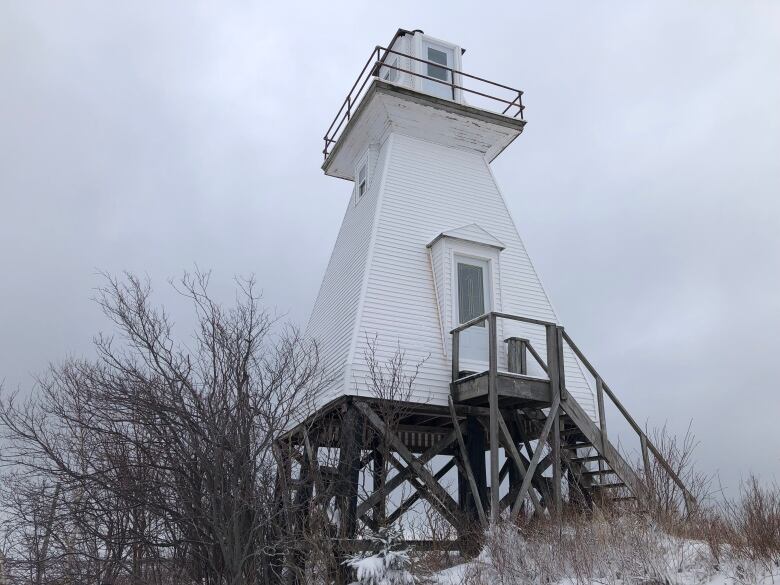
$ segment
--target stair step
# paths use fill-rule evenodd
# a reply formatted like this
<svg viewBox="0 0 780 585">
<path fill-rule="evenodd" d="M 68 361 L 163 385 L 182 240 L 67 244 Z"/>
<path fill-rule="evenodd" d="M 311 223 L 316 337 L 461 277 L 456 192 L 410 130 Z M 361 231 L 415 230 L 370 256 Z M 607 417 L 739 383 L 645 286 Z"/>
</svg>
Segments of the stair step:
<svg viewBox="0 0 780 585">
<path fill-rule="evenodd" d="M 616 474 L 615 470 L 609 469 L 606 469 L 602 470 L 598 470 L 581 472 L 583 476 L 594 476 L 603 475 Z"/>
<path fill-rule="evenodd" d="M 561 434 L 565 437 L 580 436 L 584 436 L 583 432 L 578 428 L 574 428 L 576 429 L 569 429 L 563 430 Z"/>
<path fill-rule="evenodd" d="M 615 483 L 610 483 L 598 484 L 591 486 L 591 488 L 596 489 L 609 489 L 613 488 L 626 487 L 626 484 L 623 482 L 617 482 Z"/>
<path fill-rule="evenodd" d="M 561 448 L 569 450 L 583 448 L 591 447 L 594 445 L 590 442 L 586 442 L 584 443 L 561 445 Z"/>
<path fill-rule="evenodd" d="M 592 456 L 588 456 L 575 458 L 570 459 L 571 462 L 583 463 L 588 462 L 593 462 L 598 461 L 603 459 L 604 458 L 600 455 L 596 455 Z"/>
</svg>

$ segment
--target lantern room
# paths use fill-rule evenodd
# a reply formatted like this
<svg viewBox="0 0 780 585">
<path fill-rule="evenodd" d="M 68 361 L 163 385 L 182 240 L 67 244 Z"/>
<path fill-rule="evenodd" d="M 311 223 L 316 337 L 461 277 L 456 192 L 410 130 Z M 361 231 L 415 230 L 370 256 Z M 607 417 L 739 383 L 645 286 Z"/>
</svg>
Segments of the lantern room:
<svg viewBox="0 0 780 585">
<path fill-rule="evenodd" d="M 461 81 L 459 74 L 461 70 L 461 57 L 464 51 L 459 46 L 425 35 L 422 30 L 408 31 L 399 29 L 389 46 L 377 75 L 382 80 L 437 97 L 463 103 L 463 91 L 459 88 Z"/>
</svg>

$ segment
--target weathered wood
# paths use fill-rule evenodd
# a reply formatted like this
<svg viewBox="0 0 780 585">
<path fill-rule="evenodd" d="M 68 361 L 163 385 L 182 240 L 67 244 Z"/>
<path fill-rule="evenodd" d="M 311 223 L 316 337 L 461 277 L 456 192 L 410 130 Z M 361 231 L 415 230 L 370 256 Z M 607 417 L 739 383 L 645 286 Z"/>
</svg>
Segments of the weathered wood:
<svg viewBox="0 0 780 585">
<path fill-rule="evenodd" d="M 443 502 L 435 497 L 431 497 L 430 491 L 422 481 L 412 473 L 407 479 L 408 482 L 417 493 L 430 504 L 432 508 L 439 512 L 443 518 L 459 531 L 462 530 L 463 524 L 460 520 L 459 512 L 448 503 Z M 392 464 L 400 471 L 407 469 L 402 462 L 392 459 Z"/>
<path fill-rule="evenodd" d="M 496 386 L 499 397 L 513 399 L 520 403 L 536 404 L 541 406 L 550 403 L 552 398 L 549 381 L 521 374 L 514 374 L 501 372 L 496 375 Z M 489 392 L 489 373 L 482 372 L 463 379 L 452 386 L 452 396 L 456 402 L 464 402 L 488 398 Z"/>
<path fill-rule="evenodd" d="M 558 385 L 561 396 L 561 400 L 564 401 L 568 399 L 568 392 L 566 388 L 565 366 L 563 338 L 563 334 L 564 330 L 562 326 L 557 326 L 555 330 L 556 334 L 557 363 L 558 369 Z"/>
<path fill-rule="evenodd" d="M 525 466 L 512 438 L 511 434 L 500 412 L 499 411 L 497 422 L 504 440 L 504 446 L 513 460 L 517 468 L 524 479 L 529 475 L 529 471 Z M 542 514 L 543 509 L 539 500 L 535 493 L 531 492 L 530 495 L 532 502 L 537 513 Z M 530 474 L 529 483 L 533 477 L 533 474 Z"/>
<path fill-rule="evenodd" d="M 506 339 L 507 347 L 507 367 L 509 372 L 527 375 L 527 355 L 526 348 L 528 344 L 528 340 L 524 338 L 511 337 Z"/>
<path fill-rule="evenodd" d="M 474 500 L 480 522 L 484 526 L 488 525 L 476 480 L 471 467 L 470 460 L 460 428 L 460 424 L 455 410 L 453 401 L 451 395 L 448 400 L 454 427 L 460 451 L 462 463 L 471 489 L 471 493 Z"/>
<path fill-rule="evenodd" d="M 543 370 L 546 374 L 548 371 L 548 366 L 533 346 L 529 341 L 527 345 L 527 349 L 529 353 L 533 356 L 535 360 Z"/>
<path fill-rule="evenodd" d="M 386 481 L 382 489 L 374 492 L 364 501 L 359 504 L 357 512 L 359 516 L 363 516 L 383 498 L 387 497 L 398 487 L 412 475 L 413 471 L 412 466 L 408 466 L 402 469 L 394 476 Z M 429 461 L 456 441 L 456 433 L 453 429 L 448 435 L 439 442 L 428 449 L 416 459 L 421 465 L 425 465 Z M 395 458 L 391 455 L 385 457 L 385 463 L 395 463 Z"/>
<path fill-rule="evenodd" d="M 546 342 L 548 373 L 552 395 L 562 401 L 560 373 L 559 330 L 556 325 L 547 325 L 546 330 Z M 549 416 L 553 416 L 552 427 L 552 435 L 550 443 L 552 452 L 553 480 L 553 513 L 557 518 L 562 508 L 561 483 L 562 476 L 560 452 L 561 448 L 559 415 L 556 408 L 555 416 L 551 412 Z"/>
<path fill-rule="evenodd" d="M 343 417 L 341 431 L 341 442 L 338 467 L 339 475 L 337 482 L 336 492 L 340 515 L 339 538 L 353 538 L 357 528 L 357 499 L 361 454 L 361 437 L 360 420 L 354 407 L 349 405 Z"/>
<path fill-rule="evenodd" d="M 418 489 L 403 502 L 388 516 L 386 521 L 387 525 L 391 525 L 399 519 L 412 505 L 422 498 L 420 491 Z M 433 475 L 437 481 L 439 480 L 456 465 L 456 460 L 454 457 Z"/>
<path fill-rule="evenodd" d="M 574 399 L 561 404 L 564 411 L 583 432 L 591 444 L 605 460 L 609 465 L 639 499 L 644 500 L 645 496 L 644 486 L 631 467 L 608 440 L 602 440 L 600 431 L 592 421 L 589 416 Z"/>
<path fill-rule="evenodd" d="M 499 473 L 499 433 L 498 420 L 500 416 L 498 401 L 497 376 L 497 322 L 495 314 L 491 313 L 489 317 L 489 372 L 488 393 L 490 413 L 489 439 L 490 445 L 490 473 L 491 481 L 490 492 L 491 514 L 491 523 L 496 524 L 500 518 Z"/>
<path fill-rule="evenodd" d="M 364 402 L 357 402 L 355 406 L 362 413 L 366 420 L 388 440 L 391 446 L 422 481 L 428 489 L 423 495 L 427 500 L 436 499 L 446 508 L 450 509 L 453 517 L 457 518 L 457 504 L 432 475 L 412 454 L 394 433 L 390 431 L 378 415 Z M 460 523 L 456 520 L 456 529 Z"/>
<path fill-rule="evenodd" d="M 452 382 L 454 382 L 460 377 L 459 358 L 460 350 L 459 352 L 460 344 L 460 333 L 461 332 L 457 331 L 452 334 L 452 359 L 451 363 L 452 371 Z"/>
<path fill-rule="evenodd" d="M 695 500 L 683 482 L 650 440 L 646 438 L 649 451 L 656 457 L 659 463 L 683 492 L 684 497 L 686 504 L 686 509 L 690 510 L 691 503 L 695 505 Z M 640 437 L 645 434 L 643 430 L 630 414 L 606 383 L 601 382 L 603 390 L 631 426 Z M 582 352 L 569 336 L 564 331 L 563 338 L 592 375 L 598 379 L 601 379 L 598 373 Z"/>
<path fill-rule="evenodd" d="M 596 376 L 597 401 L 598 407 L 599 424 L 603 441 L 608 439 L 607 431 L 607 426 L 605 410 L 603 387 L 603 381 L 600 376 Z M 599 470 L 604 470 L 604 463 L 603 459 L 598 459 Z"/>
<path fill-rule="evenodd" d="M 293 520 L 292 561 L 291 565 L 292 581 L 293 585 L 303 585 L 306 581 L 305 571 L 306 567 L 306 556 L 302 546 L 305 530 L 308 525 L 309 511 L 309 502 L 312 497 L 313 487 L 312 472 L 309 458 L 304 456 L 301 462 L 299 472 L 299 484 L 292 504 Z"/>
<path fill-rule="evenodd" d="M 488 424 L 482 424 L 479 417 L 467 416 L 466 421 L 465 434 L 467 451 L 477 485 L 477 493 L 487 514 L 486 506 L 489 501 L 487 485 L 487 470 L 485 456 L 487 445 L 486 431 Z M 459 485 L 459 496 L 461 508 L 468 517 L 472 519 L 476 518 L 476 508 L 475 499 L 467 480 Z"/>
<path fill-rule="evenodd" d="M 383 495 L 373 507 L 373 521 L 380 526 L 384 524 L 386 516 L 386 499 L 384 489 L 386 478 L 386 467 L 384 455 L 380 450 L 375 448 L 373 451 L 372 476 L 373 482 L 373 491 Z"/>
<path fill-rule="evenodd" d="M 560 402 L 560 398 L 556 397 L 553 402 L 541 433 L 539 439 L 537 446 L 525 475 L 522 485 L 515 499 L 512 509 L 512 518 L 516 517 L 519 513 L 522 501 L 526 494 L 529 490 L 543 451 L 543 446 L 553 426 L 553 422 L 558 416 Z"/>
<path fill-rule="evenodd" d="M 651 474 L 651 470 L 648 449 L 648 441 L 646 436 L 644 433 L 640 435 L 640 442 L 643 464 L 643 468 L 646 486 L 648 491 L 648 495 L 652 495 Z"/>
</svg>

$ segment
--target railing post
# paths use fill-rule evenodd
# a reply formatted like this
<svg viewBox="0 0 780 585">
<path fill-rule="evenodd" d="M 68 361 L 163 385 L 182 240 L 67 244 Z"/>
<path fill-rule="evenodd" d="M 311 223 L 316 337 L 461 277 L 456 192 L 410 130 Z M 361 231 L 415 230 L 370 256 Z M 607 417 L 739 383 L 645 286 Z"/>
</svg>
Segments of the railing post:
<svg viewBox="0 0 780 585">
<path fill-rule="evenodd" d="M 599 422 L 602 440 L 602 444 L 607 441 L 607 425 L 605 411 L 603 384 L 603 380 L 600 376 L 596 376 L 596 382 L 597 398 Z"/>
<path fill-rule="evenodd" d="M 596 380 L 597 399 L 598 409 L 599 423 L 601 434 L 601 452 L 604 453 L 604 446 L 607 442 L 607 424 L 606 420 L 605 409 L 603 385 L 603 381 L 601 377 L 597 375 Z M 604 466 L 603 459 L 599 458 L 599 471 L 603 472 L 605 468 Z M 604 478 L 603 474 L 599 476 L 599 483 L 602 483 Z"/>
<path fill-rule="evenodd" d="M 452 334 L 452 380 L 453 384 L 460 376 L 459 359 L 459 341 L 460 331 L 454 331 Z"/>
<path fill-rule="evenodd" d="M 498 405 L 497 380 L 497 319 L 495 313 L 490 313 L 488 318 L 489 328 L 489 357 L 488 390 L 490 416 L 489 427 L 491 482 L 491 523 L 497 523 L 500 515 L 499 500 L 499 426 L 498 419 L 500 415 Z"/>
<path fill-rule="evenodd" d="M 560 415 L 556 412 L 550 412 L 549 416 L 554 416 L 550 439 L 552 450 L 553 480 L 553 516 L 559 519 L 562 508 L 561 478 L 562 480 L 561 456 Z M 546 326 L 546 342 L 548 373 L 553 401 L 555 394 L 561 396 L 561 388 L 559 356 L 559 329 L 557 325 L 551 324 Z"/>
<path fill-rule="evenodd" d="M 558 357 L 558 361 L 557 359 L 559 373 L 558 382 L 560 390 L 560 397 L 563 402 L 568 398 L 568 393 L 566 389 L 565 378 L 565 364 L 563 352 L 564 345 L 563 338 L 563 334 L 564 328 L 561 326 L 556 326 L 556 342 Z"/>
<path fill-rule="evenodd" d="M 506 340 L 507 346 L 507 358 L 508 371 L 511 373 L 518 373 L 522 375 L 527 375 L 527 348 L 529 341 L 525 338 L 511 337 Z"/>
<path fill-rule="evenodd" d="M 643 431 L 640 435 L 640 441 L 644 472 L 645 477 L 645 481 L 647 485 L 648 492 L 652 492 L 650 483 L 651 479 L 651 472 L 648 448 L 647 437 Z"/>
</svg>

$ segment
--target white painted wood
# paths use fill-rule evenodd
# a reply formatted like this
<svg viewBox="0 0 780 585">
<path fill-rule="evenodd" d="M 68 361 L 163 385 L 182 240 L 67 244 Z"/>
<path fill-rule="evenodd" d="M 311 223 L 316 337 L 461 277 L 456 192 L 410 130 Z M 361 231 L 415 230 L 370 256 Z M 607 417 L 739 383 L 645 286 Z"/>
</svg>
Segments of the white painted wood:
<svg viewBox="0 0 780 585">
<path fill-rule="evenodd" d="M 356 159 L 363 154 L 370 143 L 384 143 L 391 132 L 407 135 L 448 146 L 479 153 L 490 162 L 522 132 L 523 121 L 499 115 L 489 111 L 424 94 L 380 80 L 374 80 L 370 86 L 365 97 L 354 111 L 342 134 L 322 168 L 329 175 L 353 181 Z"/>
<path fill-rule="evenodd" d="M 458 133 L 462 119 L 453 126 L 430 124 L 431 140 L 423 140 L 420 125 L 427 125 L 426 109 L 403 103 L 403 97 L 375 93 L 365 111 L 377 111 L 374 123 L 353 126 L 342 139 L 344 161 L 351 169 L 369 144 L 376 153 L 369 189 L 356 205 L 349 204 L 307 331 L 319 341 L 325 365 L 336 376 L 322 403 L 344 394 L 365 394 L 368 372 L 364 357 L 370 341 L 376 339 L 377 357 L 389 360 L 400 347 L 410 368 L 422 360 L 412 399 L 446 406 L 451 375 L 449 330 L 457 325 L 455 269 L 456 255 L 474 256 L 489 261 L 492 307 L 503 312 L 557 322 L 555 312 L 534 269 L 490 169 L 491 149 L 473 145 L 496 140 L 485 136 L 498 131 L 488 126 L 469 128 L 474 140 L 444 136 L 447 132 Z M 594 397 L 573 355 L 564 353 L 567 388 L 587 412 L 595 417 Z M 499 320 L 499 341 L 512 336 L 528 337 L 541 355 L 546 355 L 544 328 Z M 381 121 L 381 112 L 393 108 L 417 112 L 403 124 Z M 506 369 L 506 345 L 499 343 L 499 369 Z M 447 116 L 440 110 L 431 117 Z M 536 373 L 529 359 L 530 374 Z"/>
</svg>

